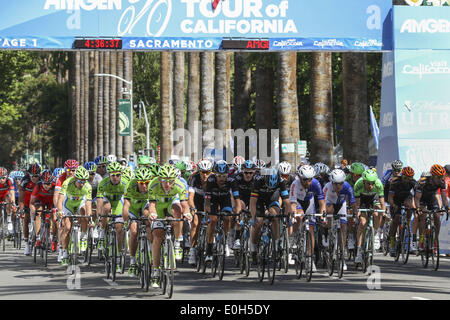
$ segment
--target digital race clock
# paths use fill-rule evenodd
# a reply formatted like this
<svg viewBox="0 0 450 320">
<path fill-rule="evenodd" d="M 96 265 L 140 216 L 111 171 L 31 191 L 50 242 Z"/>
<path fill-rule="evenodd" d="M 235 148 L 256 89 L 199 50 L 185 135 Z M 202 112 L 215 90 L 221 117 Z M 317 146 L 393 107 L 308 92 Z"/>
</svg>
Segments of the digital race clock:
<svg viewBox="0 0 450 320">
<path fill-rule="evenodd" d="M 122 40 L 120 39 L 97 39 L 92 38 L 88 39 L 75 39 L 73 47 L 76 49 L 122 49 Z"/>
</svg>

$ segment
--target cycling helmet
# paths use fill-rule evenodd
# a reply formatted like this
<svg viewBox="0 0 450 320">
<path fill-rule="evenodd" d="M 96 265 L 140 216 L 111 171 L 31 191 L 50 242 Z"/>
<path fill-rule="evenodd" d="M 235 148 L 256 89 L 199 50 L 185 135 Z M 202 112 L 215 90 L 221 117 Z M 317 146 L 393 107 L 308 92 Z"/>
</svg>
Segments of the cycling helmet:
<svg viewBox="0 0 450 320">
<path fill-rule="evenodd" d="M 108 165 L 107 169 L 108 173 L 121 172 L 123 171 L 123 167 L 117 162 L 112 162 Z"/>
<path fill-rule="evenodd" d="M 255 164 L 257 169 L 262 169 L 266 167 L 266 165 L 264 161 L 259 159 L 257 159 L 256 161 L 255 159 Z"/>
<path fill-rule="evenodd" d="M 269 172 L 265 175 L 264 176 L 265 185 L 272 189 L 276 188 L 278 184 L 279 178 L 278 171 L 276 168 L 272 167 Z"/>
<path fill-rule="evenodd" d="M 28 172 L 32 175 L 39 175 L 41 172 L 41 167 L 37 164 L 31 164 L 28 169 Z"/>
<path fill-rule="evenodd" d="M 152 175 L 149 169 L 145 167 L 142 167 L 137 170 L 135 174 L 135 178 L 139 181 L 149 181 L 152 177 Z"/>
<path fill-rule="evenodd" d="M 64 166 L 65 169 L 76 169 L 79 165 L 77 161 L 73 159 L 69 159 L 65 161 Z"/>
<path fill-rule="evenodd" d="M 426 171 L 423 171 L 421 174 L 421 178 L 431 177 L 432 176 L 430 172 Z"/>
<path fill-rule="evenodd" d="M 313 166 L 313 167 L 316 173 L 316 176 L 327 174 L 331 173 L 330 172 L 330 169 L 326 164 L 319 162 Z"/>
<path fill-rule="evenodd" d="M 363 181 L 368 182 L 373 182 L 377 181 L 378 177 L 377 173 L 370 169 L 363 172 L 362 177 Z"/>
<path fill-rule="evenodd" d="M 435 164 L 431 167 L 430 172 L 432 176 L 445 176 L 445 172 L 446 174 L 444 167 L 438 164 Z"/>
<path fill-rule="evenodd" d="M 52 175 L 56 178 L 57 178 L 64 172 L 64 168 L 55 168 Z"/>
<path fill-rule="evenodd" d="M 96 166 L 95 162 L 89 161 L 91 162 L 87 162 L 84 164 L 84 168 L 90 172 L 96 172 L 97 168 L 97 164 Z"/>
<path fill-rule="evenodd" d="M 126 167 L 123 171 L 122 174 L 122 178 L 126 180 L 127 181 L 129 181 L 133 179 L 134 177 L 134 173 L 130 167 Z"/>
<path fill-rule="evenodd" d="M 121 164 L 123 163 L 121 162 L 125 162 L 125 167 L 127 165 L 128 161 L 127 162 L 126 158 L 121 158 L 117 161 Z"/>
<path fill-rule="evenodd" d="M 216 173 L 221 174 L 229 173 L 228 172 L 228 166 L 227 162 L 223 160 L 220 160 L 215 163 L 213 171 Z"/>
<path fill-rule="evenodd" d="M 184 164 L 186 164 L 186 171 L 189 172 L 193 171 L 193 169 L 192 162 L 188 161 Z"/>
<path fill-rule="evenodd" d="M 154 163 L 152 164 L 151 164 L 148 168 L 150 172 L 153 176 L 154 177 L 158 176 L 159 168 L 160 166 L 158 164 Z"/>
<path fill-rule="evenodd" d="M 236 167 L 240 167 L 244 164 L 245 160 L 242 156 L 236 156 L 235 158 L 234 156 L 233 163 Z"/>
<path fill-rule="evenodd" d="M 414 176 L 414 170 L 410 167 L 408 166 L 403 168 L 401 173 L 405 176 L 412 177 Z"/>
<path fill-rule="evenodd" d="M 101 165 L 106 164 L 108 163 L 108 159 L 104 156 L 102 155 L 98 157 L 97 156 L 97 161 L 95 161 L 97 165 Z"/>
<path fill-rule="evenodd" d="M 278 169 L 279 173 L 283 175 L 287 175 L 290 174 L 291 170 L 291 166 L 289 162 L 285 161 L 284 161 L 280 163 L 279 162 Z"/>
<path fill-rule="evenodd" d="M 191 170 L 194 171 L 197 169 L 197 164 L 193 161 L 191 159 L 190 164 L 192 168 Z"/>
<path fill-rule="evenodd" d="M 54 180 L 54 177 L 50 171 L 51 170 L 44 170 L 41 174 L 41 180 L 44 182 L 50 183 L 51 182 Z"/>
<path fill-rule="evenodd" d="M 350 171 L 352 174 L 361 175 L 365 170 L 363 164 L 359 162 L 355 162 L 351 165 L 350 170 Z"/>
<path fill-rule="evenodd" d="M 212 169 L 213 165 L 211 161 L 207 159 L 202 159 L 198 164 L 198 169 L 201 171 L 212 171 Z"/>
<path fill-rule="evenodd" d="M 186 163 L 183 161 L 178 161 L 175 163 L 175 167 L 181 171 L 182 172 L 186 171 Z"/>
<path fill-rule="evenodd" d="M 79 180 L 87 180 L 89 177 L 89 173 L 83 166 L 79 166 L 75 171 L 75 178 Z"/>
<path fill-rule="evenodd" d="M 149 157 L 145 155 L 143 155 L 138 158 L 138 165 L 141 166 L 147 165 L 151 164 Z"/>
<path fill-rule="evenodd" d="M 158 172 L 158 176 L 161 178 L 175 178 L 177 174 L 176 169 L 172 166 L 170 164 L 166 164 L 162 166 L 161 166 Z"/>
<path fill-rule="evenodd" d="M 115 162 L 117 161 L 117 157 L 115 155 L 111 154 L 107 156 L 108 163 L 109 162 Z"/>
<path fill-rule="evenodd" d="M 181 178 L 182 174 L 181 170 L 177 168 L 175 168 L 176 174 L 176 178 L 179 179 Z"/>
<path fill-rule="evenodd" d="M 7 176 L 8 174 L 8 172 L 6 168 L 2 167 L 0 167 L 0 176 Z"/>
<path fill-rule="evenodd" d="M 155 159 L 156 158 L 150 157 L 148 157 L 149 160 L 151 164 L 153 164 L 157 163 Z"/>
<path fill-rule="evenodd" d="M 334 169 L 330 174 L 330 179 L 332 183 L 342 183 L 345 181 L 346 177 L 346 175 L 344 171 L 340 169 Z"/>
<path fill-rule="evenodd" d="M 250 160 L 246 160 L 243 165 L 242 168 L 245 169 L 255 169 L 256 167 L 256 166 L 254 162 Z"/>
<path fill-rule="evenodd" d="M 315 174 L 315 172 L 314 168 L 310 165 L 302 165 L 297 171 L 297 175 L 302 179 L 310 179 L 314 178 Z"/>
<path fill-rule="evenodd" d="M 403 166 L 403 165 L 402 161 L 398 160 L 394 160 L 391 164 L 392 169 L 395 170 L 401 170 Z"/>
</svg>

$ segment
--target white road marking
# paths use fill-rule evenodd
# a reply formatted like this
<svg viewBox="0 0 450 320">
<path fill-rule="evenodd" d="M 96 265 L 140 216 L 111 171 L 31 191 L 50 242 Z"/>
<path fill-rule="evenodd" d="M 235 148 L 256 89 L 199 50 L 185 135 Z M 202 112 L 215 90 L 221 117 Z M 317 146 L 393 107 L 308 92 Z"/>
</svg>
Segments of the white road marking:
<svg viewBox="0 0 450 320">
<path fill-rule="evenodd" d="M 102 279 L 111 286 L 119 286 L 119 285 L 118 283 L 113 281 L 110 279 Z"/>
<path fill-rule="evenodd" d="M 412 299 L 419 300 L 431 300 L 431 299 L 420 297 L 411 297 Z"/>
</svg>

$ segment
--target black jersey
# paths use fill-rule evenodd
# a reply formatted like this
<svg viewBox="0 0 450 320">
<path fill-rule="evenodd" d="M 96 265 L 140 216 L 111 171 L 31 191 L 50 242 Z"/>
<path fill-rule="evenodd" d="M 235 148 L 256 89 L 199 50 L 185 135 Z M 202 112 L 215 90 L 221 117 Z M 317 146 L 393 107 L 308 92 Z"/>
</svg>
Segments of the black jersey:
<svg viewBox="0 0 450 320">
<path fill-rule="evenodd" d="M 253 190 L 255 179 L 257 177 L 256 172 L 250 181 L 248 182 L 245 181 L 243 172 L 238 173 L 240 174 L 235 175 L 234 179 L 237 187 L 239 191 L 239 196 L 242 201 L 248 206 L 252 190 Z"/>
<path fill-rule="evenodd" d="M 275 192 L 279 191 L 281 198 L 285 199 L 289 198 L 289 192 L 286 186 L 286 181 L 278 177 L 278 181 L 274 188 L 270 188 L 265 181 L 264 176 L 257 176 L 255 178 L 254 187 L 251 196 L 266 200 L 270 199 Z"/>
<path fill-rule="evenodd" d="M 189 183 L 189 192 L 194 192 L 194 203 L 197 210 L 202 211 L 204 210 L 204 202 L 205 192 L 202 187 L 202 183 L 200 175 L 200 173 L 198 172 L 190 176 Z"/>
<path fill-rule="evenodd" d="M 436 205 L 436 200 L 435 195 L 440 188 L 442 193 L 443 191 L 445 195 L 445 191 L 446 187 L 444 179 L 441 179 L 438 184 L 433 183 L 432 178 L 433 177 L 428 177 L 422 181 L 424 182 L 422 183 L 418 183 L 416 186 L 416 193 L 422 193 L 421 200 L 420 199 L 421 204 L 425 204 L 431 206 Z"/>
<path fill-rule="evenodd" d="M 394 204 L 398 206 L 401 206 L 405 200 L 412 197 L 415 189 L 417 188 L 417 181 L 413 179 L 414 180 L 408 181 L 402 181 L 402 179 L 395 179 L 397 180 L 391 182 L 390 185 L 389 193 L 395 194 L 394 195 Z"/>
</svg>

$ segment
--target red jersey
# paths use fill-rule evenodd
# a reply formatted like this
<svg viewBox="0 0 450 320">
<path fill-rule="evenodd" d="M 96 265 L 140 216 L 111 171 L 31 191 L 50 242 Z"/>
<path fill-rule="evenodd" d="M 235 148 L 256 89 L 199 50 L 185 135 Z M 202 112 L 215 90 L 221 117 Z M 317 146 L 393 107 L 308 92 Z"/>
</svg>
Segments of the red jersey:
<svg viewBox="0 0 450 320">
<path fill-rule="evenodd" d="M 44 189 L 42 181 L 39 181 L 35 186 L 32 193 L 32 197 L 34 197 L 43 204 L 47 206 L 49 208 L 53 206 L 53 197 L 55 188 L 55 184 L 53 181 L 49 190 L 48 191 Z"/>
<path fill-rule="evenodd" d="M 67 178 L 67 173 L 66 171 L 60 175 L 56 183 L 55 188 L 56 191 L 60 191 L 62 186 L 62 185 Z"/>
<path fill-rule="evenodd" d="M 14 183 L 12 179 L 8 177 L 7 178 L 4 184 L 1 184 L 0 182 L 0 199 L 2 202 L 8 193 L 9 195 L 10 190 L 14 190 Z"/>
<path fill-rule="evenodd" d="M 446 177 L 445 179 L 445 183 L 447 187 L 447 197 L 449 197 L 450 199 L 450 177 Z"/>
<path fill-rule="evenodd" d="M 23 199 L 25 207 L 29 207 L 29 205 L 32 193 L 36 184 L 31 181 L 31 176 L 27 175 L 28 176 L 25 176 L 20 185 L 24 191 L 25 192 L 24 201 Z"/>
</svg>

